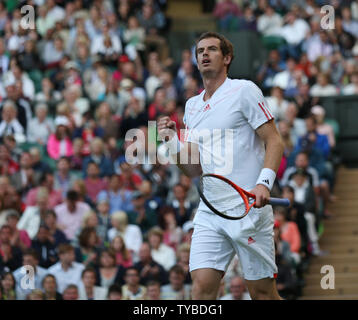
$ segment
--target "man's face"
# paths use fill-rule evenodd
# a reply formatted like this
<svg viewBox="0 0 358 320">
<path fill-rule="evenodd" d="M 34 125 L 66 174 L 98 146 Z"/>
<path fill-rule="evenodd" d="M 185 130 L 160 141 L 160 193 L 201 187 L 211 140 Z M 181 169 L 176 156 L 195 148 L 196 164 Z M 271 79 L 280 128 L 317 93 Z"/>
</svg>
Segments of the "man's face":
<svg viewBox="0 0 358 320">
<path fill-rule="evenodd" d="M 139 282 L 139 277 L 138 272 L 132 269 L 131 269 L 127 271 L 125 278 L 126 283 L 130 285 L 137 285 Z"/>
<path fill-rule="evenodd" d="M 72 251 L 68 251 L 61 254 L 60 255 L 59 257 L 61 262 L 67 264 L 71 264 L 75 259 L 75 255 L 74 251 L 70 250 Z"/>
<path fill-rule="evenodd" d="M 70 168 L 69 163 L 65 160 L 63 159 L 59 161 L 58 164 L 58 170 L 64 172 L 68 172 Z"/>
<path fill-rule="evenodd" d="M 63 294 L 63 299 L 66 300 L 78 300 L 79 295 L 78 294 L 78 290 L 75 288 L 70 288 L 66 290 L 65 290 Z"/>
<path fill-rule="evenodd" d="M 240 299 L 245 289 L 244 283 L 240 280 L 238 279 L 236 279 L 232 281 L 230 285 L 230 290 L 234 298 L 239 299 Z"/>
<path fill-rule="evenodd" d="M 147 293 L 149 300 L 159 300 L 160 298 L 160 287 L 156 285 L 151 285 L 147 287 Z"/>
<path fill-rule="evenodd" d="M 220 45 L 220 40 L 216 38 L 207 38 L 201 40 L 197 45 L 197 56 L 198 68 L 200 72 L 203 76 L 214 76 L 221 72 L 224 69 L 226 69 L 232 58 L 229 56 L 224 57 L 221 50 Z"/>
<path fill-rule="evenodd" d="M 35 267 L 38 263 L 37 259 L 34 256 L 30 255 L 24 255 L 23 258 L 23 265 L 26 266 L 24 265 L 29 265 L 33 267 Z"/>
<path fill-rule="evenodd" d="M 83 279 L 82 280 L 85 287 L 93 287 L 95 285 L 96 279 L 95 274 L 92 272 L 87 272 L 83 275 Z"/>
<path fill-rule="evenodd" d="M 146 261 L 150 259 L 151 257 L 151 250 L 149 246 L 150 245 L 144 244 L 140 247 L 139 253 L 139 257 L 141 261 Z"/>
<path fill-rule="evenodd" d="M 27 169 L 27 168 L 31 168 L 32 164 L 32 162 L 31 155 L 27 153 L 23 153 L 20 160 L 20 164 L 22 168 Z"/>
<path fill-rule="evenodd" d="M 47 277 L 44 281 L 43 285 L 44 289 L 48 292 L 55 292 L 56 290 L 56 283 L 55 279 L 54 279 L 51 277 Z"/>
<path fill-rule="evenodd" d="M 109 300 L 121 300 L 122 296 L 121 293 L 117 292 L 111 292 L 109 296 Z"/>
<path fill-rule="evenodd" d="M 174 290 L 180 290 L 182 287 L 184 282 L 184 278 L 182 274 L 174 272 L 172 272 L 169 277 L 169 280 Z"/>
<path fill-rule="evenodd" d="M 4 226 L 0 232 L 0 239 L 2 243 L 9 243 L 11 235 L 11 233 L 10 228 L 6 227 L 6 229 Z"/>
<path fill-rule="evenodd" d="M 306 155 L 304 154 L 298 154 L 296 158 L 295 165 L 296 163 L 296 167 L 304 169 L 307 168 L 308 164 L 308 159 Z"/>
</svg>

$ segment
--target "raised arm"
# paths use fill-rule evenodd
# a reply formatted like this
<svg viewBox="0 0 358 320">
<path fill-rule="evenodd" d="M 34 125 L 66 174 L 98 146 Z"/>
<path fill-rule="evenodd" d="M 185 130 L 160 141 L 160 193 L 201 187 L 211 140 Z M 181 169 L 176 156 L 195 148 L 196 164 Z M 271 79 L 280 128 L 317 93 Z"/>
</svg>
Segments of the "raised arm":
<svg viewBox="0 0 358 320">
<path fill-rule="evenodd" d="M 170 155 L 173 161 L 184 174 L 190 177 L 194 177 L 198 176 L 202 173 L 202 169 L 200 164 L 198 144 L 187 142 L 183 143 L 179 141 L 176 130 L 175 122 L 168 117 L 162 117 L 158 122 L 158 133 L 159 137 L 166 141 L 167 145 L 169 149 Z"/>
</svg>

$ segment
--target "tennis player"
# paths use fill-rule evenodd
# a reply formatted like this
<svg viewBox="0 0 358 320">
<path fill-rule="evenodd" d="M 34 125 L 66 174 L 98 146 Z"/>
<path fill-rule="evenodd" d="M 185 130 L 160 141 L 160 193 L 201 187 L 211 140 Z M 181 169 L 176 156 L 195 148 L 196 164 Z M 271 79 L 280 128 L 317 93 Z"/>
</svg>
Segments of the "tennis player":
<svg viewBox="0 0 358 320">
<path fill-rule="evenodd" d="M 233 256 L 237 254 L 241 263 L 245 280 L 252 299 L 280 299 L 276 286 L 275 278 L 277 274 L 273 236 L 273 214 L 271 205 L 266 205 L 273 185 L 283 152 L 283 144 L 274 122 L 272 114 L 259 88 L 251 81 L 228 78 L 229 67 L 234 57 L 232 44 L 222 35 L 212 32 L 201 34 L 196 44 L 196 55 L 198 67 L 202 77 L 205 90 L 188 100 L 185 107 L 184 121 L 187 131 L 184 144 L 180 142 L 175 131 L 175 123 L 167 117 L 161 118 L 158 123 L 158 133 L 166 143 L 170 154 L 177 162 L 178 167 L 189 176 L 194 177 L 204 173 L 215 173 L 215 160 L 209 163 L 203 159 L 203 143 L 194 138 L 195 130 L 210 129 L 232 129 L 234 137 L 233 150 L 227 154 L 232 154 L 234 159 L 232 171 L 225 176 L 241 187 L 256 195 L 256 205 L 244 219 L 234 221 L 225 219 L 211 212 L 201 200 L 194 221 L 194 232 L 192 238 L 189 266 L 193 282 L 193 299 L 206 299 L 213 300 L 217 298 L 220 282 Z M 193 158 L 198 151 L 200 158 L 200 164 L 180 163 L 180 154 L 186 153 Z M 224 134 L 221 140 L 213 139 L 214 143 L 224 144 Z"/>
</svg>

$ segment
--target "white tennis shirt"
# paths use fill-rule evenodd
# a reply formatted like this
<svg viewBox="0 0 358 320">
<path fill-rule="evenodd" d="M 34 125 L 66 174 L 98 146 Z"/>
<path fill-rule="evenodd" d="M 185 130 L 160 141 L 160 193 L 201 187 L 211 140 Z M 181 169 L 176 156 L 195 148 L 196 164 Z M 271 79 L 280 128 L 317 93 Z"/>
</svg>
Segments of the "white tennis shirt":
<svg viewBox="0 0 358 320">
<path fill-rule="evenodd" d="M 255 187 L 257 179 L 263 166 L 265 154 L 264 144 L 255 131 L 258 127 L 274 118 L 261 91 L 252 81 L 227 78 L 208 100 L 203 101 L 205 90 L 198 95 L 191 98 L 187 101 L 185 108 L 184 121 L 186 128 L 184 140 L 190 142 L 199 144 L 200 162 L 204 173 L 213 173 L 220 174 L 231 180 L 244 189 L 249 190 Z"/>
</svg>

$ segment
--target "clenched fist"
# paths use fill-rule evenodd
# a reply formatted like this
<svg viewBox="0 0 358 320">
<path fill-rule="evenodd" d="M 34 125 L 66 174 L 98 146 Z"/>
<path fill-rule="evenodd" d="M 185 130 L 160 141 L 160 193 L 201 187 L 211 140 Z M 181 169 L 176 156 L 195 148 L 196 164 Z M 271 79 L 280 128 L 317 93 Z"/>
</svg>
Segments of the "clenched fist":
<svg viewBox="0 0 358 320">
<path fill-rule="evenodd" d="M 164 140 L 167 141 L 171 140 L 177 133 L 176 132 L 176 123 L 169 118 L 169 117 L 166 116 L 159 119 L 157 128 L 158 132 L 158 136 L 164 141 Z"/>
</svg>

